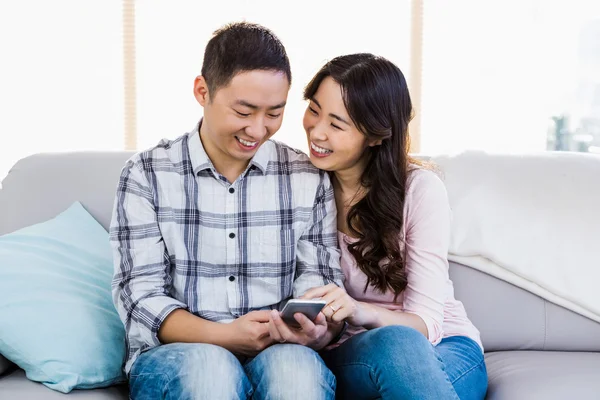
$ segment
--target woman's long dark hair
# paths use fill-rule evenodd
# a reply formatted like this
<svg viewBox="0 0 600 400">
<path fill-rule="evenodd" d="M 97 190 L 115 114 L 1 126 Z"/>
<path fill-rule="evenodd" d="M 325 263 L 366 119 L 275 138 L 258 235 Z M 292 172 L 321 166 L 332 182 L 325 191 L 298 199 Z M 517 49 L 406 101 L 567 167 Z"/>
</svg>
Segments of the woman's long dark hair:
<svg viewBox="0 0 600 400">
<path fill-rule="evenodd" d="M 329 76 L 340 85 L 346 109 L 357 128 L 370 140 L 377 139 L 382 140 L 381 144 L 366 149 L 367 165 L 361 177 L 361 184 L 367 191 L 365 196 L 352 206 L 347 215 L 347 224 L 351 232 L 358 240 L 348 245 L 348 249 L 355 258 L 358 266 L 367 276 L 365 291 L 370 284 L 380 292 L 393 291 L 396 297 L 406 288 L 407 280 L 404 255 L 401 250 L 400 241 L 404 222 L 403 213 L 410 165 L 415 161 L 408 157 L 409 142 L 408 125 L 412 117 L 413 109 L 406 81 L 400 69 L 384 58 L 362 53 L 337 57 L 326 64 L 305 88 L 304 99 L 311 100 L 324 79 Z"/>
</svg>

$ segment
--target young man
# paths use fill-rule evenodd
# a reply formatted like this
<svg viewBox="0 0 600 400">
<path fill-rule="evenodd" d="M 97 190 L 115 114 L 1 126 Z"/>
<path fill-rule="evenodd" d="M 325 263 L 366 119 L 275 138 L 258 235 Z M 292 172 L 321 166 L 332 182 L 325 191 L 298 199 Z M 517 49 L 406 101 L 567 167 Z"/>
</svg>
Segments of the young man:
<svg viewBox="0 0 600 400">
<path fill-rule="evenodd" d="M 276 310 L 285 299 L 301 296 L 309 288 L 332 283 L 341 284 L 333 191 L 327 174 L 314 168 L 305 154 L 268 139 L 280 128 L 292 76 L 285 48 L 272 32 L 256 24 L 236 23 L 217 30 L 205 49 L 202 75 L 194 81 L 194 95 L 204 110 L 204 117 L 192 132 L 133 156 L 123 169 L 118 186 L 111 230 L 115 259 L 113 297 L 127 334 L 127 358 L 125 369 L 129 375 L 131 399 L 229 399 L 238 398 L 317 399 L 334 398 L 335 378 L 315 352 L 336 339 L 342 326 L 328 324 L 322 314 L 313 322 L 297 313 L 300 330 L 286 326 Z"/>
</svg>

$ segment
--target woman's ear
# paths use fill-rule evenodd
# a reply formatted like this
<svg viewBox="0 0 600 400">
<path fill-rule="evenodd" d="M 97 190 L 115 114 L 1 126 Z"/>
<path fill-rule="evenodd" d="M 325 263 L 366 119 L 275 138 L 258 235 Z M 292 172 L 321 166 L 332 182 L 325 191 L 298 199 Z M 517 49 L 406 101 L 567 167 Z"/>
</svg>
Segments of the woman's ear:
<svg viewBox="0 0 600 400">
<path fill-rule="evenodd" d="M 371 147 L 378 146 L 382 144 L 383 139 L 379 139 L 372 141 L 369 143 L 369 147 Z"/>
<path fill-rule="evenodd" d="M 194 95 L 200 105 L 204 107 L 209 101 L 209 97 L 208 88 L 207 84 L 203 76 L 196 76 L 194 83 Z"/>
</svg>

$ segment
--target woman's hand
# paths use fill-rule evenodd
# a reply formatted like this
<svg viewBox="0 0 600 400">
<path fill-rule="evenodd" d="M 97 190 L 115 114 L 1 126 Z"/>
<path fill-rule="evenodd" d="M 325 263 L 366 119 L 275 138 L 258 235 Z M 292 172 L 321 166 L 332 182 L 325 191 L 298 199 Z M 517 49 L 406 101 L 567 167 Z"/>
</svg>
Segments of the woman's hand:
<svg viewBox="0 0 600 400">
<path fill-rule="evenodd" d="M 326 301 L 327 304 L 322 311 L 328 321 L 336 323 L 346 320 L 350 324 L 356 326 L 366 326 L 374 324 L 377 317 L 377 313 L 375 309 L 367 304 L 355 300 L 342 288 L 334 284 L 309 289 L 301 298 L 308 299 L 320 298 Z"/>
</svg>

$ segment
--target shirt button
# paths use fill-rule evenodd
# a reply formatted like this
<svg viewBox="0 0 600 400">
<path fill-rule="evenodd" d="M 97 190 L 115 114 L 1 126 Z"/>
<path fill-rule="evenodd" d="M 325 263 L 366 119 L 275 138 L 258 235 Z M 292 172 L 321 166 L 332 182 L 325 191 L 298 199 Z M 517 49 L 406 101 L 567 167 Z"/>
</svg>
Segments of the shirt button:
<svg viewBox="0 0 600 400">
<path fill-rule="evenodd" d="M 229 193 L 234 193 L 235 191 L 235 189 L 233 188 L 229 188 Z"/>
<path fill-rule="evenodd" d="M 236 279 L 235 278 L 234 276 L 229 276 L 228 280 L 232 282 Z"/>
<path fill-rule="evenodd" d="M 232 239 L 235 238 L 235 233 L 231 233 L 228 235 L 230 236 L 228 237 Z"/>
</svg>

